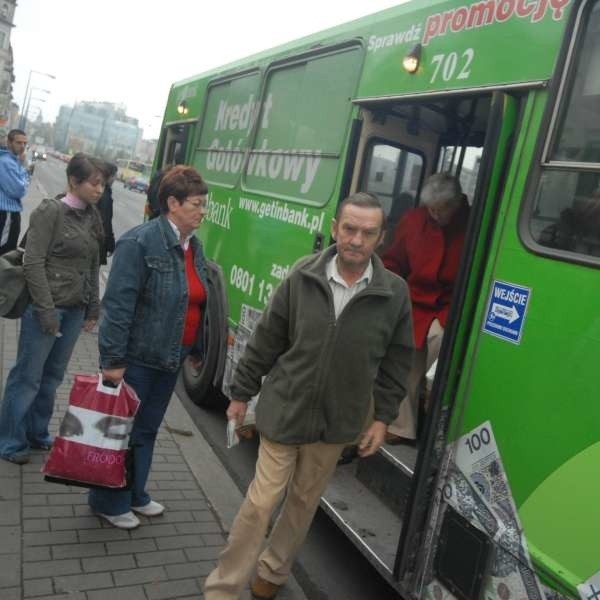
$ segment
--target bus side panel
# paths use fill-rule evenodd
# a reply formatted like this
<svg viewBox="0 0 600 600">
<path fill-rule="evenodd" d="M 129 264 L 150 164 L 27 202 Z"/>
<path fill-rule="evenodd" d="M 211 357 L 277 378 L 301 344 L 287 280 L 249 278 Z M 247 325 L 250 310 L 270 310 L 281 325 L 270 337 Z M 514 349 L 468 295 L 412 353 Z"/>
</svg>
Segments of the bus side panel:
<svg viewBox="0 0 600 600">
<path fill-rule="evenodd" d="M 440 489 L 443 507 L 451 506 L 494 540 L 487 591 L 496 585 L 496 593 L 501 595 L 501 577 L 510 576 L 515 592 L 530 598 L 543 597 L 543 582 L 570 594 L 577 594 L 577 586 L 600 571 L 600 527 L 598 517 L 600 487 L 594 483 L 600 452 L 600 403 L 590 400 L 597 397 L 600 381 L 597 360 L 600 355 L 600 325 L 597 308 L 600 280 L 596 269 L 540 257 L 526 251 L 517 235 L 519 210 L 536 139 L 541 123 L 546 93 L 538 91 L 531 126 L 520 134 L 526 140 L 523 154 L 514 158 L 513 168 L 520 165 L 503 198 L 495 240 L 470 339 L 470 354 L 464 368 L 455 406 L 450 439 L 448 477 Z M 539 579 L 534 576 L 531 566 L 535 566 Z"/>
</svg>

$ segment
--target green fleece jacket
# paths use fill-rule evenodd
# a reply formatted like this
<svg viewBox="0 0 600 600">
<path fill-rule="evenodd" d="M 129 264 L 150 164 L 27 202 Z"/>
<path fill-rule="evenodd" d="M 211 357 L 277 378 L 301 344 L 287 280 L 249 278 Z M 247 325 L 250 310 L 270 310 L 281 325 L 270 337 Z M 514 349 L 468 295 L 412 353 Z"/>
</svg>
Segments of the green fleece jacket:
<svg viewBox="0 0 600 600">
<path fill-rule="evenodd" d="M 374 403 L 374 419 L 389 424 L 397 416 L 399 403 L 405 395 L 407 376 L 412 362 L 413 342 L 411 311 L 408 288 L 404 280 L 387 270 L 377 256 L 373 256 L 373 276 L 366 288 L 351 299 L 336 320 L 331 289 L 326 277 L 326 263 L 337 252 L 333 246 L 320 253 L 300 260 L 274 293 L 253 334 L 237 367 L 231 387 L 232 399 L 247 401 L 261 390 L 256 412 L 257 429 L 269 439 L 284 444 L 302 444 L 320 441 L 328 443 L 349 443 L 356 439 L 365 423 L 372 398 Z"/>
</svg>

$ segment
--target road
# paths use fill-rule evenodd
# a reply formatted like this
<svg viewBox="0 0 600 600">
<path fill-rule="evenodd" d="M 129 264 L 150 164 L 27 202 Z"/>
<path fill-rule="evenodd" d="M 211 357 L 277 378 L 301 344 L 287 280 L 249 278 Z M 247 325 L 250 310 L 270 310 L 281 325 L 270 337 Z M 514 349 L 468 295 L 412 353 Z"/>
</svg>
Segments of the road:
<svg viewBox="0 0 600 600">
<path fill-rule="evenodd" d="M 323 512 L 319 511 L 296 563 L 294 573 L 309 600 L 396 600 L 400 597 L 379 575 Z M 244 491 L 252 478 L 256 456 L 256 443 L 246 442 L 231 450 L 225 448 L 225 419 L 223 414 L 203 410 L 192 403 L 182 390 L 178 388 L 178 393 L 190 415 L 227 470 L 238 487 Z M 53 196 L 65 190 L 66 185 L 65 164 L 51 157 L 47 161 L 37 163 L 28 195 L 24 201 L 23 232 L 27 226 L 28 216 L 43 197 Z M 117 239 L 123 233 L 142 221 L 145 195 L 125 189 L 119 181 L 113 185 L 114 210 L 113 227 Z M 110 266 L 110 262 L 101 272 L 101 284 L 105 282 Z"/>
</svg>

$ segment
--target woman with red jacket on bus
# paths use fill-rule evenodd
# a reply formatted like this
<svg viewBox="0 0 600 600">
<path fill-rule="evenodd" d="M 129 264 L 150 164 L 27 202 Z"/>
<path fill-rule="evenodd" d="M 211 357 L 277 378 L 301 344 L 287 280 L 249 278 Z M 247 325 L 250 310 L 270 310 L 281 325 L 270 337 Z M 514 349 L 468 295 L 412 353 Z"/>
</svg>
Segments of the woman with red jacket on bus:
<svg viewBox="0 0 600 600">
<path fill-rule="evenodd" d="M 427 178 L 421 193 L 421 205 L 407 212 L 397 226 L 392 243 L 382 256 L 383 262 L 388 269 L 406 279 L 410 290 L 416 351 L 409 379 L 407 396 L 401 404 L 398 418 L 389 427 L 386 441 L 391 444 L 416 440 L 421 380 L 438 355 L 449 312 L 455 282 L 459 268 L 469 215 L 469 207 L 457 178 L 447 173 L 437 173 Z"/>
</svg>

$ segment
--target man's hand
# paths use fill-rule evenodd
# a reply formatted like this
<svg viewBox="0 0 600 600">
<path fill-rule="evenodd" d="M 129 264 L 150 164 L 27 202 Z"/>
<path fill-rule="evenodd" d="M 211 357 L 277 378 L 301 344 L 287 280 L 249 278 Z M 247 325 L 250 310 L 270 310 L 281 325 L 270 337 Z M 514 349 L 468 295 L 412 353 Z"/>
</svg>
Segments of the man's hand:
<svg viewBox="0 0 600 600">
<path fill-rule="evenodd" d="M 227 409 L 226 413 L 228 420 L 236 420 L 237 426 L 241 426 L 243 423 L 247 408 L 246 402 L 235 400 L 231 400 Z"/>
<path fill-rule="evenodd" d="M 122 368 L 112 369 L 102 369 L 101 372 L 103 381 L 107 381 L 117 385 L 122 381 L 126 368 Z"/>
<path fill-rule="evenodd" d="M 358 447 L 358 453 L 360 457 L 366 457 L 374 454 L 384 442 L 387 429 L 387 425 L 380 421 L 374 421 L 363 435 Z"/>
</svg>

